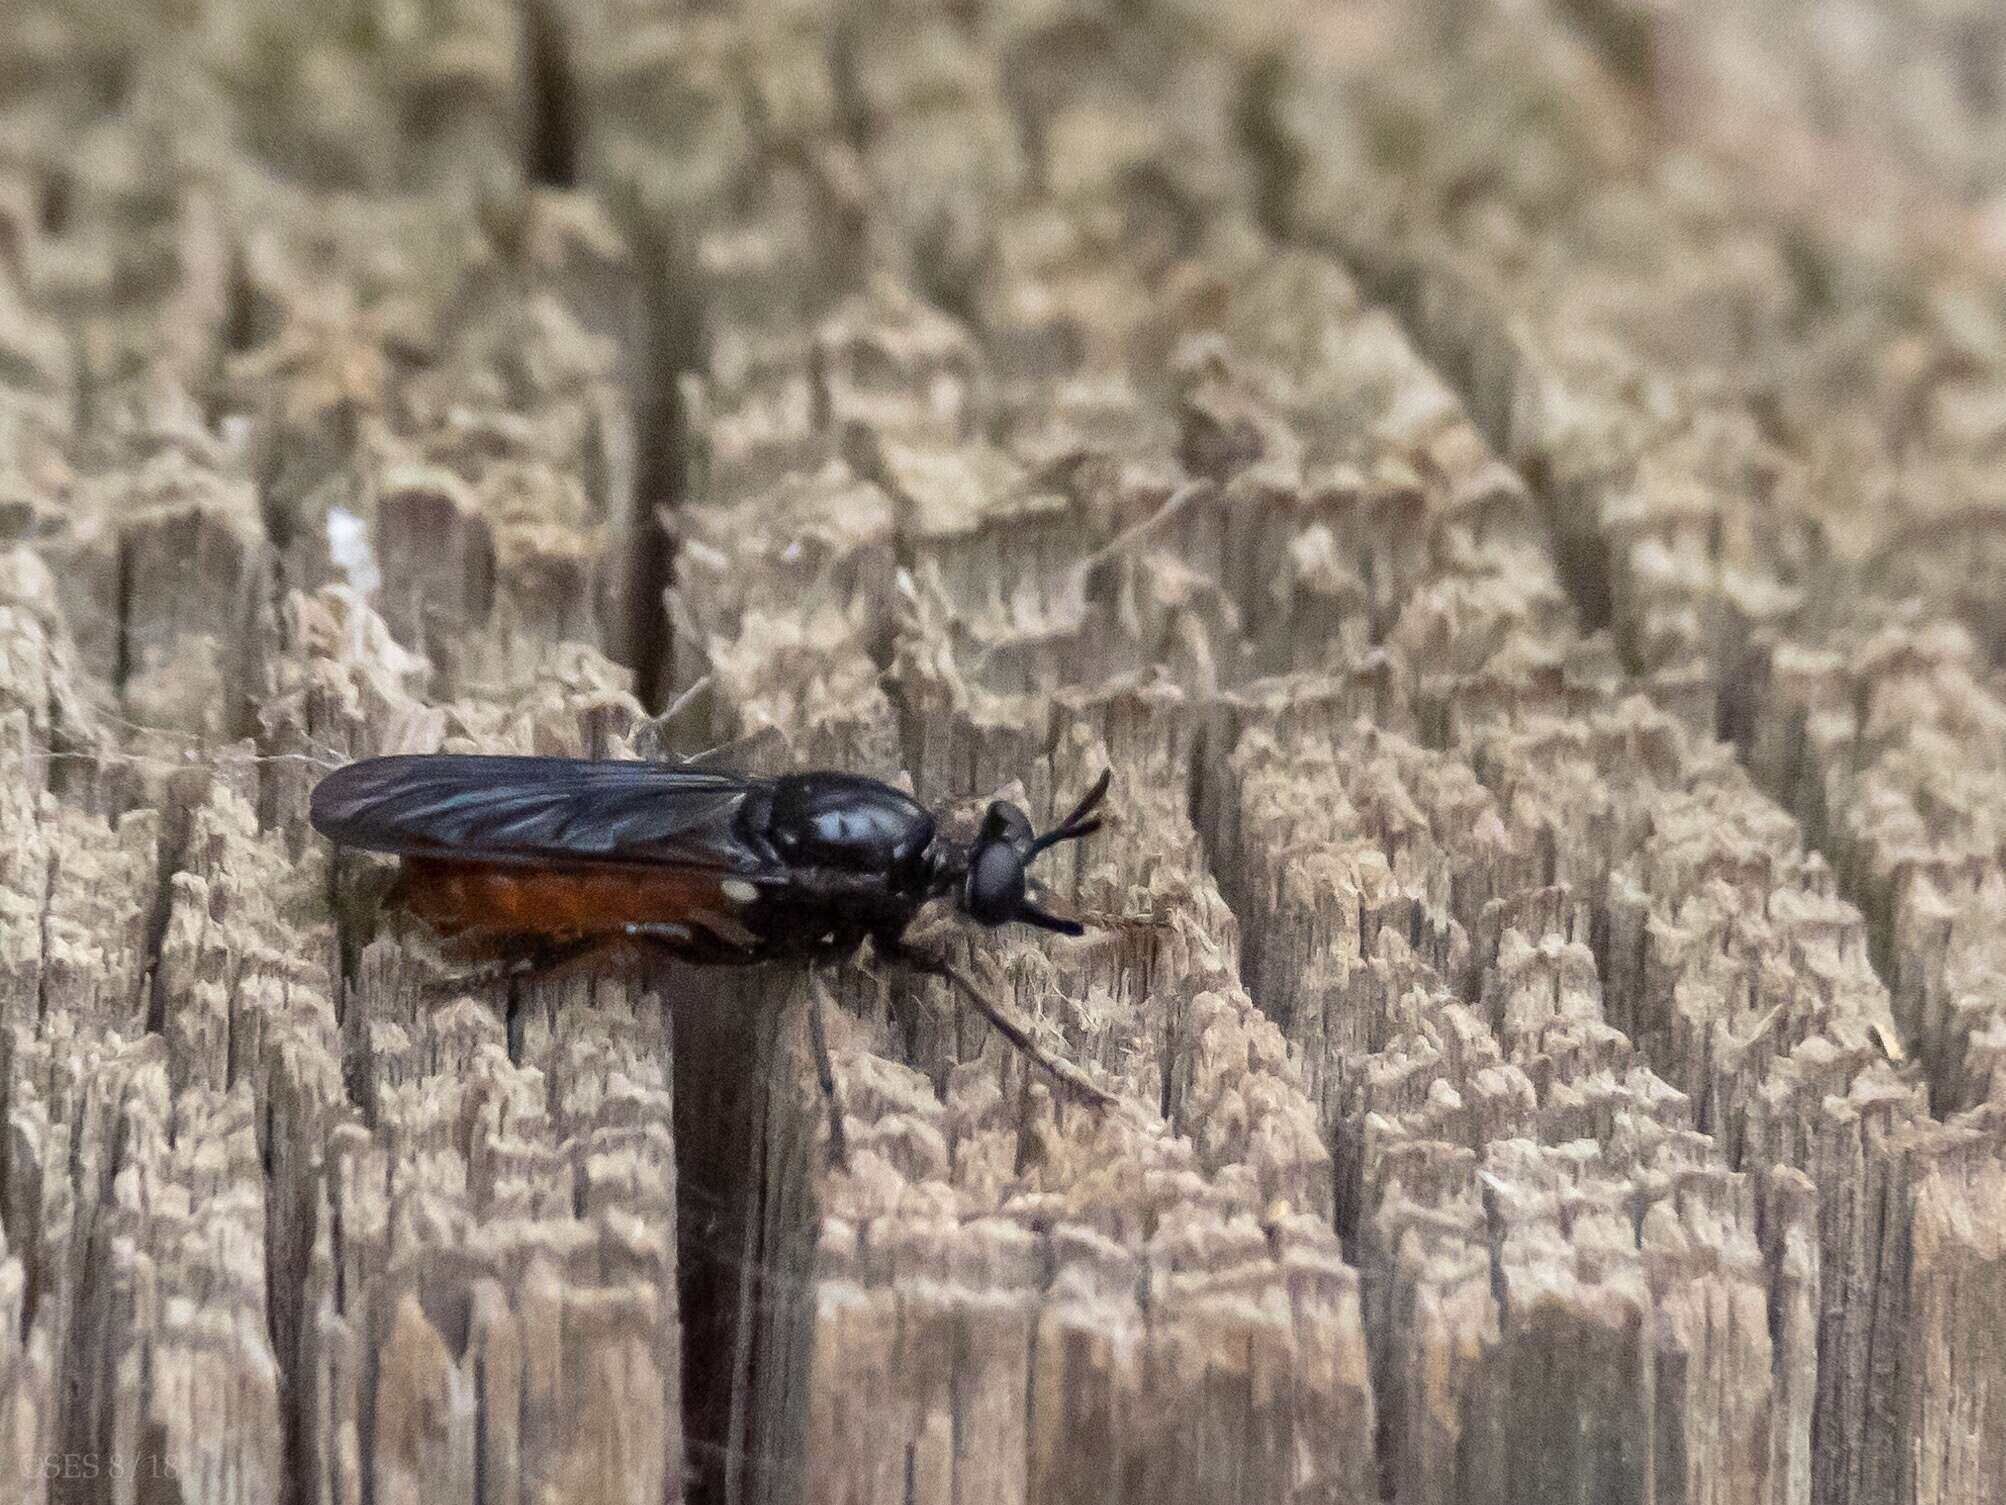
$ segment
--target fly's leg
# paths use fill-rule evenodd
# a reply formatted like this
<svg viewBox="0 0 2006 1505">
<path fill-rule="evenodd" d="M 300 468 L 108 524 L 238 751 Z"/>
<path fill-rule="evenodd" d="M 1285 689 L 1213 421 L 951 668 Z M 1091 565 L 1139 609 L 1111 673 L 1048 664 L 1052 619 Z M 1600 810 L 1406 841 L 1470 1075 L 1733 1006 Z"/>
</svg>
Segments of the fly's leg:
<svg viewBox="0 0 2006 1505">
<path fill-rule="evenodd" d="M 982 992 L 961 970 L 943 958 L 933 956 L 894 940 L 877 945 L 888 960 L 925 975 L 943 978 L 961 993 L 1016 1049 L 1051 1075 L 1064 1090 L 1095 1106 L 1110 1107 L 1118 1100 L 1092 1082 L 1078 1066 L 1045 1050 L 1031 1036 L 1025 1026 Z"/>
<path fill-rule="evenodd" d="M 454 994 L 503 982 L 540 982 L 579 969 L 616 944 L 600 937 L 563 942 L 541 942 L 505 947 L 502 954 L 478 968 L 425 983 L 425 993 L 436 995 Z"/>
<path fill-rule="evenodd" d="M 458 974 L 428 985 L 428 991 L 448 993 L 500 982 L 537 984 L 593 968 L 609 960 L 614 953 L 638 949 L 676 958 L 687 954 L 681 949 L 691 936 L 684 926 L 630 922 L 621 931 L 566 941 L 530 940 L 503 946 L 501 956 L 476 971 Z"/>
<path fill-rule="evenodd" d="M 655 952 L 670 959 L 689 959 L 688 947 L 692 939 L 692 933 L 689 927 L 677 924 L 656 922 L 630 922 L 624 925 L 621 934 L 609 941 L 609 945 L 618 945 L 624 941 Z"/>
<path fill-rule="evenodd" d="M 827 988 L 811 983 L 808 1010 L 811 1041 L 819 1086 L 829 1115 L 829 1160 L 832 1165 L 844 1169 L 848 1167 L 847 1144 L 840 1101 L 827 1039 L 825 1010 L 828 1005 Z"/>
<path fill-rule="evenodd" d="M 829 1153 L 831 1163 L 844 1169 L 848 1165 L 847 1144 L 833 1066 L 828 1045 L 824 1011 L 827 1005 L 825 988 L 811 987 L 808 1008 L 811 1041 L 819 1087 L 828 1111 L 830 1128 Z M 688 927 L 675 924 L 638 922 L 625 925 L 623 939 L 671 959 L 688 959 L 691 936 Z"/>
</svg>

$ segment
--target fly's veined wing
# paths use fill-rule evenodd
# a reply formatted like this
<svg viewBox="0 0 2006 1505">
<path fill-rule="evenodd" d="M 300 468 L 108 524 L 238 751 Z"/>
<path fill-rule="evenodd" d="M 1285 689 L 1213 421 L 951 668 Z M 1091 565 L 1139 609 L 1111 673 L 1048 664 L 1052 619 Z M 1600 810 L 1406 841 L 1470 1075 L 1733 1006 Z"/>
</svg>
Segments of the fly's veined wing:
<svg viewBox="0 0 2006 1505">
<path fill-rule="evenodd" d="M 339 844 L 407 855 L 452 856 L 484 861 L 665 863 L 729 872 L 756 872 L 763 861 L 738 835 L 735 820 L 748 795 L 766 790 L 767 782 L 737 774 L 645 762 L 528 757 L 433 754 L 372 758 L 340 768 L 322 779 L 311 796 L 310 819 L 316 830 Z"/>
</svg>

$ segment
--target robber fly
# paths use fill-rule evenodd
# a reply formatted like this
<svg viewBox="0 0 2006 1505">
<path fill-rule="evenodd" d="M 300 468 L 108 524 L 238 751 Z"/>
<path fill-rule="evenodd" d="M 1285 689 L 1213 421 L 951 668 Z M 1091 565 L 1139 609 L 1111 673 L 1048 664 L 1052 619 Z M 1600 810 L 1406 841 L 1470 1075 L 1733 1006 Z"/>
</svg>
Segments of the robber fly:
<svg viewBox="0 0 2006 1505">
<path fill-rule="evenodd" d="M 1083 928 L 1034 904 L 1026 868 L 1042 851 L 1093 834 L 1111 778 L 1106 772 L 1060 824 L 1039 835 L 1017 805 L 993 802 L 972 843 L 948 838 L 926 808 L 888 784 L 849 773 L 819 771 L 764 778 L 715 769 L 637 761 L 427 754 L 370 758 L 327 774 L 311 793 L 313 828 L 337 844 L 398 855 L 402 869 L 391 899 L 438 932 L 482 944 L 519 976 L 540 975 L 616 947 L 639 947 L 699 965 L 849 958 L 868 940 L 879 957 L 952 982 L 1009 1041 L 1076 1094 L 1097 1102 L 1112 1101 L 1075 1066 L 1050 1055 L 952 965 L 909 946 L 902 937 L 921 908 L 933 898 L 950 899 L 968 919 L 990 928 L 1015 921 L 1074 936 Z M 810 1009 L 819 1075 L 833 1105 L 834 1084 L 818 1010 Z"/>
</svg>

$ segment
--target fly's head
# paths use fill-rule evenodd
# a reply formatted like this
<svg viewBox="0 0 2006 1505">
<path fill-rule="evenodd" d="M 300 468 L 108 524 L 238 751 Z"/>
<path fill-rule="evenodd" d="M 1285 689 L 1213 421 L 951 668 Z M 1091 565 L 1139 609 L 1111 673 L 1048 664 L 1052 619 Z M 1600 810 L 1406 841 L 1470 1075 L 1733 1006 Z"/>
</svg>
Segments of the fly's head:
<svg viewBox="0 0 2006 1505">
<path fill-rule="evenodd" d="M 1084 838 L 1100 828 L 1101 822 L 1093 813 L 1107 794 L 1112 771 L 1104 774 L 1061 823 L 1038 835 L 1021 808 L 1001 800 L 990 804 L 974 842 L 945 854 L 937 870 L 936 892 L 953 893 L 962 911 L 976 922 L 992 927 L 1018 921 L 1066 935 L 1081 935 L 1082 925 L 1039 908 L 1030 898 L 1029 866 L 1040 853 L 1053 846 Z"/>
</svg>

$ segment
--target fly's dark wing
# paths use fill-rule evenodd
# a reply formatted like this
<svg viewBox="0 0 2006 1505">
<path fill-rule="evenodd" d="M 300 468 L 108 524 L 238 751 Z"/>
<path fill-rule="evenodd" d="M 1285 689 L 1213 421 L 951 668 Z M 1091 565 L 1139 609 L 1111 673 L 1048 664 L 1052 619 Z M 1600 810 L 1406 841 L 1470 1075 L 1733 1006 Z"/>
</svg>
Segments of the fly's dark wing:
<svg viewBox="0 0 2006 1505">
<path fill-rule="evenodd" d="M 727 772 L 635 761 L 432 754 L 371 758 L 338 769 L 321 780 L 312 793 L 310 815 L 314 828 L 340 844 L 405 855 L 452 856 L 485 861 L 663 863 L 716 871 L 755 873 L 765 864 L 738 832 L 737 817 L 748 796 L 769 794 L 769 782 Z"/>
</svg>

